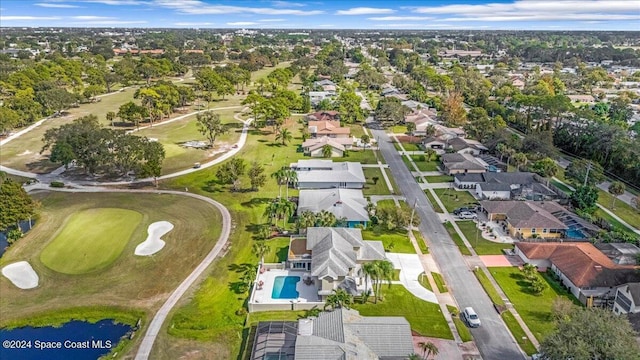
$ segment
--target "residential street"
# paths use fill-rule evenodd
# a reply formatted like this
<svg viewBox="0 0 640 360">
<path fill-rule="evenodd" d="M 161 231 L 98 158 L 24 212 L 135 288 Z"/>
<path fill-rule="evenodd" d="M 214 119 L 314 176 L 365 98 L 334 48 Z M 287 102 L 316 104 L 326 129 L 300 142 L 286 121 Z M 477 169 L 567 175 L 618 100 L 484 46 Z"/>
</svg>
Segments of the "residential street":
<svg viewBox="0 0 640 360">
<path fill-rule="evenodd" d="M 421 218 L 420 230 L 429 242 L 429 247 L 460 309 L 471 306 L 475 309 L 482 321 L 482 326 L 471 330 L 478 348 L 484 359 L 524 359 L 525 357 L 514 340 L 506 326 L 494 308 L 491 302 L 442 224 L 438 216 L 433 210 L 425 194 L 403 162 L 384 130 L 375 129 L 375 122 L 371 131 L 373 136 L 378 142 L 378 146 L 393 175 L 398 186 L 410 206 L 416 203 L 416 214 Z M 368 118 L 366 122 L 373 122 L 373 118 Z"/>
</svg>

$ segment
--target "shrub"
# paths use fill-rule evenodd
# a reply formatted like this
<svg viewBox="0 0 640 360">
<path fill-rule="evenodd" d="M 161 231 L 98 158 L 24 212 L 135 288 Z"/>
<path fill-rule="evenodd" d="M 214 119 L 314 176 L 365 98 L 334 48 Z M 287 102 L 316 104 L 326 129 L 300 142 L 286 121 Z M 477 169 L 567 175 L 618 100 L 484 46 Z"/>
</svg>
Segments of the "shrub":
<svg viewBox="0 0 640 360">
<path fill-rule="evenodd" d="M 50 183 L 50 187 L 58 188 L 62 188 L 64 187 L 64 183 L 59 181 L 53 181 Z"/>
<path fill-rule="evenodd" d="M 235 312 L 236 315 L 241 316 L 246 316 L 247 312 L 247 311 L 244 307 L 239 309 Z"/>
</svg>

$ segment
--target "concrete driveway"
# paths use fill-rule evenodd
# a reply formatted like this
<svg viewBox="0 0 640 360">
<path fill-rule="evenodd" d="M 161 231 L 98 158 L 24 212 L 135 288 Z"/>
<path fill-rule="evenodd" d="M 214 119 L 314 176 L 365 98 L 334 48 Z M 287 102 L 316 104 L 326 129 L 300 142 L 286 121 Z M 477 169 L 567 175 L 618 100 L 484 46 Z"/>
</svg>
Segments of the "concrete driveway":
<svg viewBox="0 0 640 360">
<path fill-rule="evenodd" d="M 393 263 L 395 269 L 400 269 L 400 283 L 410 292 L 415 296 L 423 300 L 437 304 L 438 302 L 436 295 L 422 286 L 418 281 L 418 277 L 425 271 L 418 255 L 416 254 L 392 253 L 386 253 L 387 258 Z"/>
</svg>

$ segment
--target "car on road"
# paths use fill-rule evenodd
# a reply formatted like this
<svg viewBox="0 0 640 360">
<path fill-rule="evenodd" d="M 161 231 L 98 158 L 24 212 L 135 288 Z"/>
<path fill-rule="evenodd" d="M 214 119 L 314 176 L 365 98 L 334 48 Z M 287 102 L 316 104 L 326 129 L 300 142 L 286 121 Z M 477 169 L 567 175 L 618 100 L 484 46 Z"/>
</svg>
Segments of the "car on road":
<svg viewBox="0 0 640 360">
<path fill-rule="evenodd" d="M 463 315 L 469 326 L 473 328 L 478 327 L 482 324 L 477 314 L 473 308 L 471 307 L 466 307 L 463 311 Z"/>
<path fill-rule="evenodd" d="M 467 211 L 463 212 L 460 212 L 457 216 L 461 219 L 477 219 L 477 214 L 476 214 L 472 212 Z"/>
<path fill-rule="evenodd" d="M 199 162 L 195 162 L 197 163 L 194 163 L 193 168 L 194 168 L 196 169 L 201 167 L 201 164 Z"/>
</svg>

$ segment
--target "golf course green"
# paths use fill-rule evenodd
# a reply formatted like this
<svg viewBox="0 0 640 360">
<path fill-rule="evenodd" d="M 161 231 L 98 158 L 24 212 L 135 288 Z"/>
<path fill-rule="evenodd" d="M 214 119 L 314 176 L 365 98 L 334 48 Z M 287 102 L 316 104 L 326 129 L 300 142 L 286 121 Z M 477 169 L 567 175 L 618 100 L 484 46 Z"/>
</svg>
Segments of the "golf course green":
<svg viewBox="0 0 640 360">
<path fill-rule="evenodd" d="M 115 208 L 94 208 L 74 213 L 68 219 L 62 229 L 40 254 L 40 261 L 49 268 L 55 271 L 66 274 L 82 274 L 96 271 L 105 268 L 118 258 L 129 241 L 132 234 L 143 219 L 143 215 L 137 211 Z"/>
</svg>

